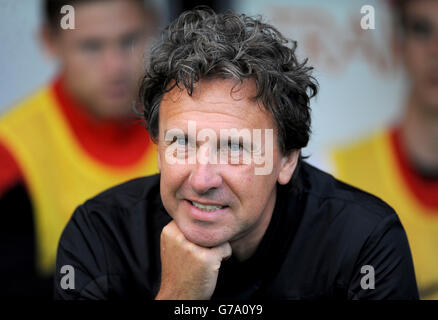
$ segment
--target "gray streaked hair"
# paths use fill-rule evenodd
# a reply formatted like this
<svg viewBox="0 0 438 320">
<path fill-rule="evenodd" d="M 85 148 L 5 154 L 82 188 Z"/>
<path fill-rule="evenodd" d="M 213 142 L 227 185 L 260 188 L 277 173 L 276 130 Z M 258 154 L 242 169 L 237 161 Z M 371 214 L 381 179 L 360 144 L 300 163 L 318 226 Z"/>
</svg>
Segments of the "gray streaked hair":
<svg viewBox="0 0 438 320">
<path fill-rule="evenodd" d="M 159 107 L 164 94 L 177 86 L 192 95 L 196 83 L 202 79 L 214 78 L 235 79 L 237 84 L 246 79 L 255 79 L 258 94 L 253 99 L 260 102 L 272 115 L 278 130 L 278 143 L 282 153 L 286 154 L 306 146 L 311 132 L 310 99 L 317 94 L 318 84 L 311 74 L 313 68 L 307 65 L 307 59 L 300 63 L 296 56 L 296 41 L 286 39 L 275 27 L 262 21 L 261 17 L 253 17 L 228 11 L 219 15 L 207 7 L 198 7 L 192 10 L 184 12 L 163 31 L 161 37 L 153 47 L 149 55 L 149 61 L 140 87 L 140 97 L 147 128 L 152 139 L 157 142 Z"/>
</svg>

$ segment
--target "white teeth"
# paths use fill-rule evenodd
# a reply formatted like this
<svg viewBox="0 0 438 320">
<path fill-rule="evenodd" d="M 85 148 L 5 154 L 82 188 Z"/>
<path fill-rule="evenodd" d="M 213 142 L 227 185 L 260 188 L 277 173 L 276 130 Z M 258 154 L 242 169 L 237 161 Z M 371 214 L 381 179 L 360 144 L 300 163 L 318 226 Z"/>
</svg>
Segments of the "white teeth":
<svg viewBox="0 0 438 320">
<path fill-rule="evenodd" d="M 190 202 L 196 207 L 202 210 L 209 211 L 211 211 L 224 208 L 224 206 L 209 205 L 205 205 L 192 201 Z"/>
</svg>

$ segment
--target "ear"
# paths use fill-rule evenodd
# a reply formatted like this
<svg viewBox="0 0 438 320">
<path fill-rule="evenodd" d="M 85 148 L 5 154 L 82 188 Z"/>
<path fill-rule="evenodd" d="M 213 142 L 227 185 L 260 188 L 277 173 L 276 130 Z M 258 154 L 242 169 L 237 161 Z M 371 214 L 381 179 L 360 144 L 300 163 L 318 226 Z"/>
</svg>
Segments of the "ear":
<svg viewBox="0 0 438 320">
<path fill-rule="evenodd" d="M 58 58 L 59 54 L 59 46 L 60 36 L 59 31 L 55 31 L 48 25 L 46 24 L 41 26 L 38 33 L 39 37 L 39 40 L 46 54 L 52 58 Z"/>
<path fill-rule="evenodd" d="M 398 33 L 398 30 L 393 29 L 396 27 L 393 27 L 390 38 L 391 49 L 392 67 L 396 68 L 402 65 L 403 65 L 403 53 L 404 39 L 402 39 L 402 35 Z"/>
<path fill-rule="evenodd" d="M 284 185 L 288 183 L 291 179 L 297 165 L 298 160 L 301 149 L 299 149 L 292 152 L 288 155 L 283 157 L 281 161 L 281 165 L 279 174 L 277 180 L 279 184 Z"/>
</svg>

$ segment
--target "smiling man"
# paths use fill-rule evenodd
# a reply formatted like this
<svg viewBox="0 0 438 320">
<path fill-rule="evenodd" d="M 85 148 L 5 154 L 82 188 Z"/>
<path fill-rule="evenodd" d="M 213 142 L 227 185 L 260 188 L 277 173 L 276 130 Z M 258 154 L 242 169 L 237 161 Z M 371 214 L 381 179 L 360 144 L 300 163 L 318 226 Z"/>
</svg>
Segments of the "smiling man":
<svg viewBox="0 0 438 320">
<path fill-rule="evenodd" d="M 62 235 L 58 249 L 55 289 L 58 299 L 101 299 L 124 298 L 175 299 L 317 299 L 326 298 L 349 299 L 417 299 L 418 295 L 410 251 L 404 230 L 395 212 L 379 199 L 340 182 L 302 160 L 300 150 L 308 144 L 310 129 L 310 100 L 318 90 L 306 61 L 300 63 L 295 56 L 296 43 L 286 40 L 274 27 L 254 18 L 229 12 L 218 15 L 208 9 L 199 8 L 184 13 L 166 29 L 150 54 L 150 60 L 140 91 L 149 133 L 158 146 L 159 175 L 136 179 L 110 189 L 78 207 Z"/>
</svg>

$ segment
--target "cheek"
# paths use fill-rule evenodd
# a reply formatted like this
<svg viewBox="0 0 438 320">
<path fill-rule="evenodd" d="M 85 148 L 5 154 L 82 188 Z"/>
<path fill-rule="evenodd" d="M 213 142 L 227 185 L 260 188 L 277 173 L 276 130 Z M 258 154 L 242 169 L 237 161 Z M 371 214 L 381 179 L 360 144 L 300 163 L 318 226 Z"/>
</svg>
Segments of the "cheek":
<svg viewBox="0 0 438 320">
<path fill-rule="evenodd" d="M 248 177 L 246 177 L 244 181 L 245 181 L 245 183 L 247 190 L 251 190 L 251 186 L 254 186 L 254 177 L 250 176 Z M 249 201 L 253 202 L 256 198 L 256 193 L 251 191 L 250 191 L 247 196 Z"/>
<path fill-rule="evenodd" d="M 240 204 L 244 210 L 251 210 L 262 207 L 266 199 L 267 190 L 271 189 L 272 179 L 270 176 L 254 175 L 253 169 L 249 172 L 240 172 L 231 169 L 228 174 L 224 178 L 229 187 L 235 195 L 239 198 Z"/>
<path fill-rule="evenodd" d="M 64 60 L 66 64 L 67 67 L 73 72 L 81 73 L 89 75 L 93 74 L 96 68 L 96 63 L 93 63 L 93 59 L 92 59 L 81 53 L 76 50 L 66 55 Z"/>
<path fill-rule="evenodd" d="M 178 182 L 173 175 L 168 175 L 166 171 L 161 173 L 160 192 L 163 204 L 167 211 L 170 213 L 175 211 L 177 206 L 176 193 L 179 187 Z"/>
<path fill-rule="evenodd" d="M 187 166 L 183 165 L 174 164 L 170 164 L 163 160 L 164 155 L 160 154 L 160 168 L 162 187 L 165 189 L 168 196 L 173 197 L 178 190 L 184 183 L 187 178 L 188 174 L 188 170 Z"/>
<path fill-rule="evenodd" d="M 172 165 L 161 162 L 161 175 L 163 178 L 163 182 L 168 186 L 172 186 L 179 185 L 184 178 L 184 171 L 185 173 L 184 167 L 183 167 L 176 165 Z"/>
<path fill-rule="evenodd" d="M 415 74 L 420 73 L 424 70 L 427 63 L 427 56 L 424 51 L 420 48 L 417 48 L 416 46 L 410 45 L 412 46 L 407 46 L 405 54 L 405 63 L 407 68 L 410 72 L 411 73 Z"/>
<path fill-rule="evenodd" d="M 68 73 L 68 77 L 74 82 L 76 87 L 80 87 L 82 91 L 87 92 L 90 94 L 97 88 L 99 88 L 102 82 L 100 79 L 100 75 L 98 71 L 96 66 L 90 65 L 79 58 L 72 58 L 66 62 L 66 73 Z"/>
</svg>

